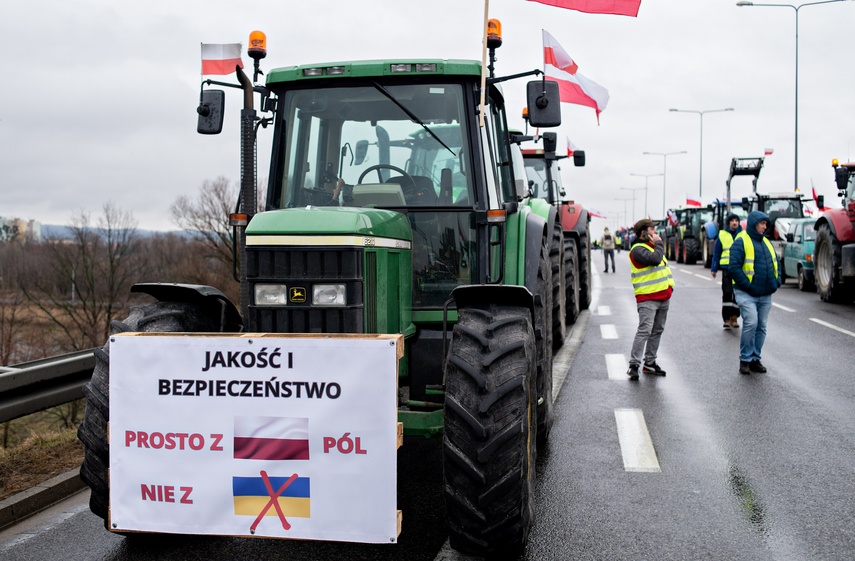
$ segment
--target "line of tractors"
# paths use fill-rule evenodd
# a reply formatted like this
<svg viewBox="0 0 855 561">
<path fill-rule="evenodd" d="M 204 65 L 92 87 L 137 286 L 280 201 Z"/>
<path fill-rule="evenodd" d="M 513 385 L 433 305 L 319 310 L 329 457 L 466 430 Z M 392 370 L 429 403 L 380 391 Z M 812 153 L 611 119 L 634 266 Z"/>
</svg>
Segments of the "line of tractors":
<svg viewBox="0 0 855 561">
<path fill-rule="evenodd" d="M 816 290 L 823 301 L 850 303 L 855 301 L 855 163 L 840 164 L 836 159 L 832 161 L 838 193 L 842 200 L 842 208 L 824 208 L 824 196 L 818 196 L 815 202 L 821 214 L 816 218 L 805 214 L 805 203 L 815 200 L 796 192 L 761 193 L 757 191 L 757 183 L 765 158 L 754 158 L 732 158 L 727 183 L 727 196 L 725 201 L 718 200 L 705 206 L 668 209 L 665 218 L 656 221 L 659 234 L 665 241 L 667 258 L 678 263 L 693 264 L 700 262 L 706 268 L 710 268 L 718 232 L 725 227 L 725 219 L 731 212 L 739 217 L 744 229 L 748 212 L 758 210 L 769 215 L 771 223 L 766 233 L 778 255 L 784 280 L 796 278 L 802 290 Z M 748 176 L 752 178 L 752 194 L 739 200 L 730 200 L 731 182 L 735 176 Z"/>
</svg>

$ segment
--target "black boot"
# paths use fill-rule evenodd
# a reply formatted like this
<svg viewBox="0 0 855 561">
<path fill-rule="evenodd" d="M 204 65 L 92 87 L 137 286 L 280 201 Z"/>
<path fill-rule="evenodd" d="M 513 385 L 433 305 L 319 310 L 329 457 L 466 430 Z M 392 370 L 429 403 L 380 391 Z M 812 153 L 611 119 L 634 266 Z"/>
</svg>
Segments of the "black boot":
<svg viewBox="0 0 855 561">
<path fill-rule="evenodd" d="M 739 372 L 740 374 L 747 375 L 751 373 L 750 367 L 750 363 L 747 361 L 740 361 Z"/>
</svg>

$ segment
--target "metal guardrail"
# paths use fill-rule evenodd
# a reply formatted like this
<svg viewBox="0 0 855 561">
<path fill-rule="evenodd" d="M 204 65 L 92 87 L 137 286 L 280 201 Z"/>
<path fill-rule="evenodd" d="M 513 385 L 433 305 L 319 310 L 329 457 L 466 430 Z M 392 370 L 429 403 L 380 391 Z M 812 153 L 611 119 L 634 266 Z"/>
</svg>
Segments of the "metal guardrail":
<svg viewBox="0 0 855 561">
<path fill-rule="evenodd" d="M 82 388 L 91 378 L 95 365 L 94 348 L 76 352 L 38 360 L 7 367 L 0 367 L 0 422 L 5 422 L 83 397 Z"/>
</svg>

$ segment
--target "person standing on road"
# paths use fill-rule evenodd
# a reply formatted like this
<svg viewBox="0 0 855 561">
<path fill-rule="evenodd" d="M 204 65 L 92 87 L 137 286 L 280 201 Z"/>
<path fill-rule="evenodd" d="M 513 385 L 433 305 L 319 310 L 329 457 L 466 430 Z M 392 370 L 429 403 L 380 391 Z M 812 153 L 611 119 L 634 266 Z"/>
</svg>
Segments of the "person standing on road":
<svg viewBox="0 0 855 561">
<path fill-rule="evenodd" d="M 736 214 L 731 213 L 727 217 L 725 224 L 725 229 L 720 230 L 715 245 L 712 259 L 711 272 L 712 278 L 716 278 L 717 272 L 722 270 L 722 310 L 723 328 L 739 328 L 738 319 L 740 311 L 734 296 L 732 279 L 728 270 L 730 254 L 730 249 L 736 235 L 742 231 L 739 218 Z"/>
<path fill-rule="evenodd" d="M 728 270 L 733 280 L 735 298 L 740 310 L 743 320 L 740 342 L 740 374 L 765 373 L 768 369 L 761 363 L 762 348 L 766 338 L 767 319 L 772 305 L 771 295 L 776 292 L 781 283 L 778 258 L 771 243 L 764 235 L 770 223 L 769 216 L 759 211 L 753 211 L 748 215 L 746 230 L 738 233 L 730 249 Z"/>
<path fill-rule="evenodd" d="M 612 274 L 615 270 L 614 254 L 615 250 L 615 241 L 614 237 L 609 230 L 606 226 L 600 239 L 600 246 L 602 247 L 604 258 L 604 272 L 608 274 L 609 263 L 609 259 L 611 259 Z"/>
<path fill-rule="evenodd" d="M 660 341 L 664 329 L 674 285 L 673 276 L 664 255 L 664 243 L 655 230 L 653 221 L 649 219 L 641 219 L 634 226 L 635 240 L 632 245 L 629 254 L 632 284 L 636 299 L 639 321 L 631 352 L 627 374 L 630 380 L 638 380 L 640 367 L 643 359 L 642 371 L 646 374 L 665 376 L 666 372 L 656 363 L 657 354 Z"/>
</svg>

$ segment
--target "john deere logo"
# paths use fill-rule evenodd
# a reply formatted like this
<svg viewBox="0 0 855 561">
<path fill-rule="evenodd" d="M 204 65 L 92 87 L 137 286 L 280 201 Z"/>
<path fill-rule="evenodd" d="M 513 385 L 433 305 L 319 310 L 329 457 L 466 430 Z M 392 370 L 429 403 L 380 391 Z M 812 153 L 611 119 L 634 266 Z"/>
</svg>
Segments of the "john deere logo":
<svg viewBox="0 0 855 561">
<path fill-rule="evenodd" d="M 289 298 L 290 302 L 295 303 L 306 303 L 306 289 L 302 287 L 292 287 L 289 292 Z"/>
</svg>

